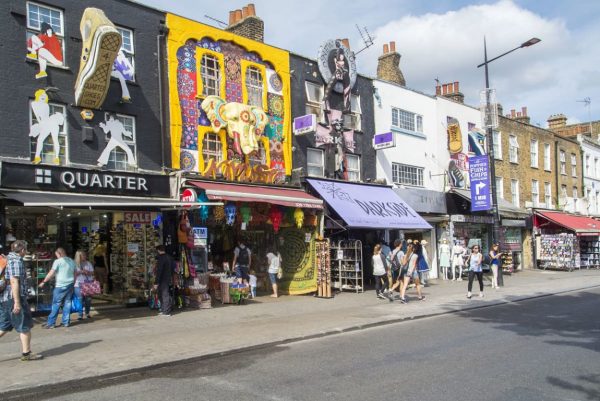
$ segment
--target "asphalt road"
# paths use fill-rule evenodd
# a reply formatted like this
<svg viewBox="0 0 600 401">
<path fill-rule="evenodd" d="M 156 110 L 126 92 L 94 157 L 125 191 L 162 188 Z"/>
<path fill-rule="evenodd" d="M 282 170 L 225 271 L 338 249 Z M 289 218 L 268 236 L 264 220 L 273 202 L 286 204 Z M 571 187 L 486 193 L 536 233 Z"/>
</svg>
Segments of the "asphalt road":
<svg viewBox="0 0 600 401">
<path fill-rule="evenodd" d="M 65 389 L 63 393 L 38 395 L 28 399 L 77 400 L 255 400 L 507 400 L 513 401 L 564 400 L 600 400 L 600 296 L 600 289 L 554 296 L 380 327 L 361 331 L 237 354 L 186 365 L 179 365 L 106 381 L 100 388 L 86 389 L 86 383 L 82 381 L 80 389 Z M 198 333 L 198 341 L 202 341 L 202 333 Z M 240 326 L 240 336 L 245 334 Z M 57 375 L 61 372 L 47 372 Z"/>
</svg>

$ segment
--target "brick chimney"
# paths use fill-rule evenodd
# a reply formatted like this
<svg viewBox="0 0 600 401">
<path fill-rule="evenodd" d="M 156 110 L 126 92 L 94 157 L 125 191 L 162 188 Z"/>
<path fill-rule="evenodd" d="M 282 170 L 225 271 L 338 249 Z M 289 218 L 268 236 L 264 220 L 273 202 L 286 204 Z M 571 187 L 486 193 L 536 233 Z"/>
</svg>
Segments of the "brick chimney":
<svg viewBox="0 0 600 401">
<path fill-rule="evenodd" d="M 556 114 L 550 116 L 547 121 L 550 130 L 557 128 L 565 127 L 567 122 L 567 117 L 563 114 Z"/>
<path fill-rule="evenodd" d="M 506 118 L 509 118 L 526 124 L 530 124 L 530 118 L 527 113 L 527 107 L 522 107 L 521 111 L 516 111 L 515 109 L 511 109 L 510 114 L 505 115 Z M 500 111 L 499 114 L 501 114 Z"/>
<path fill-rule="evenodd" d="M 456 82 L 446 84 L 438 85 L 436 87 L 436 96 L 442 96 L 457 102 L 464 104 L 464 95 L 459 90 L 459 81 L 454 81 Z"/>
<path fill-rule="evenodd" d="M 260 42 L 264 42 L 264 24 L 263 20 L 256 16 L 255 5 L 251 3 L 241 9 L 233 10 L 229 12 L 229 26 L 225 30 L 244 37 Z"/>
<path fill-rule="evenodd" d="M 383 54 L 378 58 L 377 73 L 377 78 L 380 79 L 396 83 L 402 86 L 406 85 L 405 79 L 399 67 L 401 55 L 396 50 L 395 42 L 392 41 L 388 44 L 383 44 Z"/>
</svg>

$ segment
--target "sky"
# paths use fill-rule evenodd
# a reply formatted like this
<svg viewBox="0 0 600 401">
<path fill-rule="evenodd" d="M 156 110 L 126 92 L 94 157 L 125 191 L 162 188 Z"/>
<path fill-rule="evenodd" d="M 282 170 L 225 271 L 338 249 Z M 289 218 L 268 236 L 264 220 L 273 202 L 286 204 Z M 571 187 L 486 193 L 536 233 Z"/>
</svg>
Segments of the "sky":
<svg viewBox="0 0 600 401">
<path fill-rule="evenodd" d="M 253 0 L 257 14 L 265 23 L 265 42 L 301 55 L 316 58 L 319 45 L 327 39 L 349 38 L 351 49 L 357 52 L 365 47 L 356 26 L 367 29 L 374 41 L 373 45 L 358 54 L 356 58 L 359 74 L 375 77 L 378 57 L 382 54 L 383 44 L 394 40 L 401 57 L 400 67 L 405 77 L 407 87 L 429 94 L 435 94 L 436 78 L 442 83 L 458 81 L 466 103 L 478 107 L 480 102 L 480 92 L 485 86 L 484 70 L 476 66 L 484 61 L 483 42 L 486 37 L 489 59 L 514 48 L 533 37 L 541 38 L 541 42 L 533 46 L 520 49 L 489 64 L 490 87 L 496 89 L 498 102 L 503 106 L 504 114 L 526 107 L 532 123 L 546 128 L 549 115 L 561 113 L 567 115 L 569 124 L 600 119 L 600 23 L 600 1 L 594 0 L 501 0 L 497 1 L 433 0 L 301 0 Z M 197 0 L 137 0 L 138 2 L 211 25 L 223 27 L 205 15 L 228 23 L 229 10 L 242 9 L 248 2 L 231 0 L 212 2 Z M 587 98 L 591 100 L 589 104 L 583 101 Z"/>
</svg>

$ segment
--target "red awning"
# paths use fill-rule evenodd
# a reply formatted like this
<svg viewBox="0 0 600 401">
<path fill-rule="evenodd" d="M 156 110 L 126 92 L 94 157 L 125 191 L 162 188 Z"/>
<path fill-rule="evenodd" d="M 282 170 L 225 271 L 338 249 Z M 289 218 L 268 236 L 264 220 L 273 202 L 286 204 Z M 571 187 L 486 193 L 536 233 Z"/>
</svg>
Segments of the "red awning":
<svg viewBox="0 0 600 401">
<path fill-rule="evenodd" d="M 588 217 L 557 212 L 541 211 L 536 211 L 537 215 L 553 223 L 561 226 L 580 235 L 600 235 L 600 221 Z"/>
<path fill-rule="evenodd" d="M 187 181 L 187 183 L 204 190 L 209 200 L 221 200 L 272 203 L 282 206 L 304 208 L 323 209 L 323 201 L 308 194 L 302 190 L 298 189 L 269 187 L 238 184 L 231 184 L 197 181 Z"/>
</svg>

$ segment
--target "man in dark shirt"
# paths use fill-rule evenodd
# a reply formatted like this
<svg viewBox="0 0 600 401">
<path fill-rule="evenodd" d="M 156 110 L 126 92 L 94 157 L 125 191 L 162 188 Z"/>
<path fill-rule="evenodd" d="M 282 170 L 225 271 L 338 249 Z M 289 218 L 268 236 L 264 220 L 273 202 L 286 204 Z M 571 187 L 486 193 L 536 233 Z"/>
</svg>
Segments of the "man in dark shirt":
<svg viewBox="0 0 600 401">
<path fill-rule="evenodd" d="M 170 286 L 172 285 L 173 265 L 173 261 L 171 257 L 166 254 L 165 245 L 160 245 L 156 247 L 158 253 L 157 260 L 157 268 L 154 288 L 157 289 L 161 305 L 159 315 L 166 316 L 171 316 L 172 305 L 170 295 Z"/>
</svg>

